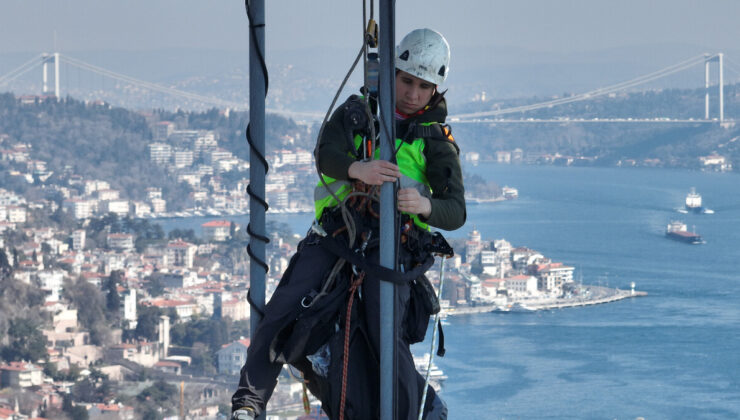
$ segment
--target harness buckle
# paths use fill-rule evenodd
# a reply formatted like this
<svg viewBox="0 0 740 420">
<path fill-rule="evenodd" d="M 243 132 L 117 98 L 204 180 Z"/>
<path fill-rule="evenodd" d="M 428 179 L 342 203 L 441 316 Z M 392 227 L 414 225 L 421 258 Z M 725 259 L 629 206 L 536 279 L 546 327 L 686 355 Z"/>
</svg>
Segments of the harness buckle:
<svg viewBox="0 0 740 420">
<path fill-rule="evenodd" d="M 325 230 L 319 223 L 315 218 L 310 229 L 313 232 L 322 237 L 326 237 L 327 236 L 327 232 Z"/>
</svg>

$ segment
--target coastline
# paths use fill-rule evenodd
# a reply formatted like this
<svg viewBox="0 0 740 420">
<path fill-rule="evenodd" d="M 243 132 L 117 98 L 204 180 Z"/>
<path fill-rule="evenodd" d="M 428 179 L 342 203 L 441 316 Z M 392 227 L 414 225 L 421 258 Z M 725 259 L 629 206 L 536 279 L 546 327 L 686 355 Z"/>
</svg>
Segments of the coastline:
<svg viewBox="0 0 740 420">
<path fill-rule="evenodd" d="M 514 299 L 510 300 L 504 305 L 497 304 L 473 306 L 466 306 L 450 308 L 445 312 L 448 315 L 461 315 L 492 312 L 532 312 L 542 310 L 558 309 L 594 305 L 608 303 L 634 297 L 647 296 L 647 292 L 641 291 L 614 289 L 601 286 L 585 285 L 583 287 L 584 291 L 588 291 L 587 297 L 583 297 L 539 299 Z"/>
</svg>

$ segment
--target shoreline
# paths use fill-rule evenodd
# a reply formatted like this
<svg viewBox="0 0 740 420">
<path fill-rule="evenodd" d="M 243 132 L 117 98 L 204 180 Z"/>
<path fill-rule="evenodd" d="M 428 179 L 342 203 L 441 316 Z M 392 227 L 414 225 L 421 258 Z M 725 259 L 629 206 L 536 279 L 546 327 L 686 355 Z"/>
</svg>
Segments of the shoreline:
<svg viewBox="0 0 740 420">
<path fill-rule="evenodd" d="M 461 315 L 494 312 L 533 312 L 541 310 L 559 309 L 566 308 L 595 305 L 613 302 L 629 298 L 645 296 L 649 294 L 643 291 L 614 289 L 601 286 L 584 285 L 583 289 L 588 291 L 588 297 L 568 298 L 563 298 L 536 300 L 521 299 L 508 301 L 505 305 L 496 304 L 475 306 L 467 306 L 451 308 L 445 312 L 448 316 L 455 315 Z M 518 305 L 514 307 L 511 305 Z"/>
</svg>

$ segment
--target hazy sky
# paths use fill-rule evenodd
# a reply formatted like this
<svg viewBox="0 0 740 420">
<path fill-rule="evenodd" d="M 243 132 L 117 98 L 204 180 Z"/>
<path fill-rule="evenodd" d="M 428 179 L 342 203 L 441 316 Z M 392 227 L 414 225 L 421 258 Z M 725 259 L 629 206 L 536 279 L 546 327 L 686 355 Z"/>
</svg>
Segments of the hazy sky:
<svg viewBox="0 0 740 420">
<path fill-rule="evenodd" d="M 443 32 L 453 47 L 457 46 L 488 45 L 523 48 L 536 51 L 575 52 L 648 44 L 671 43 L 691 44 L 715 50 L 740 49 L 740 0 L 427 0 L 407 1 L 401 0 L 396 3 L 398 37 L 415 27 L 426 26 Z M 55 34 L 59 51 L 66 52 L 89 50 L 147 50 L 178 47 L 245 49 L 247 42 L 247 21 L 241 0 L 0 0 L 0 53 L 49 51 L 53 49 Z M 345 0 L 266 0 L 268 51 L 314 46 L 355 47 L 362 25 L 362 2 Z"/>
</svg>

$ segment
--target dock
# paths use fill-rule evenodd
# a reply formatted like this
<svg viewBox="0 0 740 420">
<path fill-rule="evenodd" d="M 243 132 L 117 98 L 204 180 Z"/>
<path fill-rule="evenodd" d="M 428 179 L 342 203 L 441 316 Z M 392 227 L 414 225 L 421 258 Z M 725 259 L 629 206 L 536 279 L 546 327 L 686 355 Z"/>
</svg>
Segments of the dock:
<svg viewBox="0 0 740 420">
<path fill-rule="evenodd" d="M 585 295 L 565 298 L 533 299 L 515 299 L 507 301 L 507 305 L 500 305 L 496 304 L 488 305 L 464 306 L 447 309 L 447 315 L 455 315 L 481 313 L 500 311 L 505 312 L 509 310 L 505 307 L 515 304 L 518 304 L 525 308 L 525 311 L 531 311 L 557 309 L 603 304 L 636 297 L 647 296 L 647 292 L 641 291 L 615 289 L 601 286 L 585 285 L 582 287 Z"/>
</svg>

